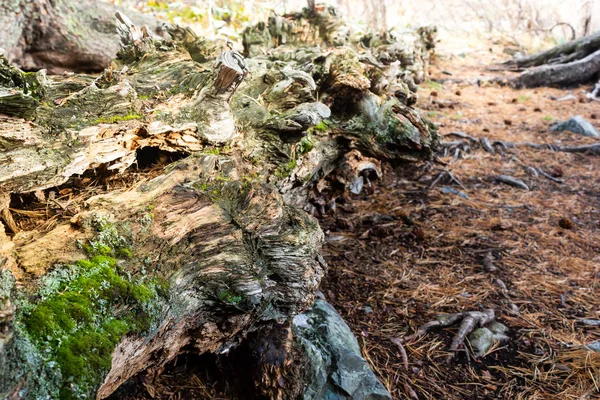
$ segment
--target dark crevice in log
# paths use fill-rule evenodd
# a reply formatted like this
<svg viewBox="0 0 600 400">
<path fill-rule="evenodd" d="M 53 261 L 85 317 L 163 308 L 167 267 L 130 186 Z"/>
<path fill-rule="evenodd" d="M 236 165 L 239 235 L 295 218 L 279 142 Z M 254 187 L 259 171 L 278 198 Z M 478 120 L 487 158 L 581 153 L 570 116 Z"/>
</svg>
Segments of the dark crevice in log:
<svg viewBox="0 0 600 400">
<path fill-rule="evenodd" d="M 129 168 L 134 168 L 138 171 L 143 170 L 147 170 L 157 166 L 165 166 L 188 156 L 189 154 L 181 152 L 171 152 L 163 150 L 158 147 L 149 146 L 136 149 L 136 159 L 135 166 Z"/>
</svg>

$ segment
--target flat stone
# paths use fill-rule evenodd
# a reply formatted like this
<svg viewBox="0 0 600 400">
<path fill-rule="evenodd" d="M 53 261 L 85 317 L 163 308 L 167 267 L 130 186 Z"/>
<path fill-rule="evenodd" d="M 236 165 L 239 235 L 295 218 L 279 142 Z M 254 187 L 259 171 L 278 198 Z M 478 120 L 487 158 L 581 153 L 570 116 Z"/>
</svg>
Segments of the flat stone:
<svg viewBox="0 0 600 400">
<path fill-rule="evenodd" d="M 551 128 L 552 131 L 567 131 L 571 132 L 585 136 L 592 137 L 600 137 L 600 132 L 589 122 L 579 115 L 577 115 L 564 122 L 554 124 Z"/>
</svg>

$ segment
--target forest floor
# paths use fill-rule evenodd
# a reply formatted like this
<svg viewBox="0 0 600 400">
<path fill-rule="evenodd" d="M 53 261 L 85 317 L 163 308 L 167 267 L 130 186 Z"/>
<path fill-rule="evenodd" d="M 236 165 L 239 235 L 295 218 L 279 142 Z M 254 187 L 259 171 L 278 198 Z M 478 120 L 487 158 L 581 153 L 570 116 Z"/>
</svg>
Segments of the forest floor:
<svg viewBox="0 0 600 400">
<path fill-rule="evenodd" d="M 581 345 L 600 339 L 600 327 L 587 325 L 600 319 L 600 157 L 528 148 L 514 148 L 492 154 L 477 146 L 471 146 L 470 152 L 451 152 L 437 163 L 391 167 L 374 187 L 321 221 L 327 243 L 323 251 L 330 269 L 321 289 L 348 323 L 363 346 L 363 354 L 396 399 L 409 398 L 406 382 L 421 399 L 600 399 L 600 353 L 582 349 Z M 461 140 L 451 132 L 462 132 L 477 138 L 486 137 L 493 141 L 579 145 L 596 143 L 593 139 L 566 132 L 551 132 L 551 123 L 579 114 L 599 128 L 600 104 L 584 98 L 589 86 L 564 90 L 546 88 L 517 90 L 476 81 L 479 76 L 490 75 L 478 58 L 454 58 L 440 62 L 433 68 L 431 80 L 420 86 L 418 107 L 438 124 L 445 141 Z M 435 330 L 418 339 L 405 342 L 410 369 L 405 370 L 400 350 L 391 340 L 408 336 L 439 314 L 494 309 L 498 321 L 509 327 L 510 341 L 493 346 L 486 356 L 477 359 L 468 345 L 450 363 L 446 363 L 449 345 L 459 326 Z M 530 190 L 509 186 L 494 179 L 499 175 L 509 175 L 522 180 Z M 496 272 L 485 271 L 483 259 L 491 253 Z M 533 168 L 541 169 L 558 182 L 533 172 Z M 552 100 L 570 94 L 573 100 Z"/>
</svg>

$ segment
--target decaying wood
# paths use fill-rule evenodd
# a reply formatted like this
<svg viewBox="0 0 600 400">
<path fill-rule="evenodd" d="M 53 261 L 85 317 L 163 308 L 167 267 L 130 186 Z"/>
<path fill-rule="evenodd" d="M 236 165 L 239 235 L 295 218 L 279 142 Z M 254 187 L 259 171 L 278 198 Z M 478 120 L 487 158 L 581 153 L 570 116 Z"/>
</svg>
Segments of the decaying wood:
<svg viewBox="0 0 600 400">
<path fill-rule="evenodd" d="M 0 92 L 12 95 L 0 98 L 0 196 L 5 223 L 0 224 L 0 347 L 4 363 L 0 363 L 0 395 L 16 398 L 107 397 L 128 379 L 144 371 L 148 380 L 160 373 L 166 363 L 184 351 L 221 353 L 239 345 L 250 332 L 288 322 L 310 305 L 326 268 L 318 251 L 324 237 L 315 219 L 299 209 L 326 193 L 334 201 L 346 191 L 358 192 L 381 175 L 381 163 L 429 159 L 440 141 L 434 126 L 411 107 L 415 81 L 424 75 L 413 62 L 410 72 L 402 73 L 400 57 L 409 57 L 388 38 L 382 48 L 373 42 L 369 52 L 338 36 L 322 35 L 324 27 L 344 28 L 334 10 L 317 8 L 307 18 L 302 14 L 291 17 L 288 45 L 273 48 L 270 57 L 245 58 L 224 45 L 198 37 L 191 30 L 169 25 L 170 39 L 159 39 L 117 13 L 121 50 L 100 76 L 27 74 L 13 67 L 0 55 Z M 37 198 L 50 200 L 49 191 L 97 168 L 117 174 L 136 164 L 142 150 L 149 148 L 188 157 L 168 166 L 161 175 L 123 191 L 109 192 L 84 200 L 73 217 L 58 219 L 49 229 L 19 230 L 8 222 L 11 197 L 35 192 Z M 79 357 L 87 357 L 90 368 L 77 368 Z M 91 343 L 78 337 L 88 330 L 85 337 L 104 337 Z M 278 380 L 264 378 L 264 386 L 277 385 Z M 91 306 L 101 310 L 92 316 L 85 313 Z M 329 49 L 321 47 L 338 43 L 347 47 Z M 271 393 L 286 392 L 280 386 Z M 74 300 L 90 305 L 82 308 Z M 414 57 L 424 57 L 420 49 Z"/>
<path fill-rule="evenodd" d="M 234 92 L 248 73 L 248 69 L 245 61 L 242 55 L 238 52 L 234 50 L 230 50 L 222 53 L 217 61 L 216 69 L 217 71 L 217 75 L 214 85 L 217 93 L 223 93 L 231 88 Z"/>
</svg>

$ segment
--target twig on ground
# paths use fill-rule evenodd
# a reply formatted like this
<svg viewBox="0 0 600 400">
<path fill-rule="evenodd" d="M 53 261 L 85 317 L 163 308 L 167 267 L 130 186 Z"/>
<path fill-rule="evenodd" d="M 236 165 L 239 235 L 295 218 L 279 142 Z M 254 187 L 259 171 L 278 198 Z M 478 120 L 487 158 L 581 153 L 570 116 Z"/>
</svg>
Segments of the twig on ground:
<svg viewBox="0 0 600 400">
<path fill-rule="evenodd" d="M 408 374 L 409 370 L 408 358 L 407 353 L 404 347 L 401 339 L 397 338 L 392 338 L 391 340 L 398 348 L 400 352 L 403 363 L 404 368 Z M 418 397 L 416 393 L 408 383 L 404 381 L 404 386 L 405 390 L 409 396 L 413 399 L 418 400 Z"/>
<path fill-rule="evenodd" d="M 564 183 L 564 180 L 562 179 L 556 178 L 551 175 L 547 173 L 543 170 L 541 168 L 537 168 L 537 171 L 539 171 L 539 174 L 548 179 L 558 183 Z"/>
<path fill-rule="evenodd" d="M 521 188 L 525 190 L 529 190 L 529 187 L 522 180 L 506 175 L 500 175 L 495 177 L 495 179 L 499 182 L 507 184 L 516 187 Z"/>
</svg>

